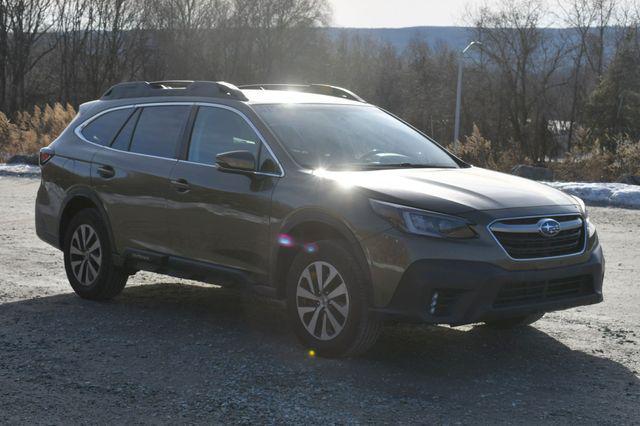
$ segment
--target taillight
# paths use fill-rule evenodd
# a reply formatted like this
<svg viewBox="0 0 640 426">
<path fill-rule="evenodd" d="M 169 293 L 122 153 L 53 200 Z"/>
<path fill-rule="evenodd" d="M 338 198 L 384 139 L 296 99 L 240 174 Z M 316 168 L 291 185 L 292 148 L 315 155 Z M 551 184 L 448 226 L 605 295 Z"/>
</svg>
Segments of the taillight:
<svg viewBox="0 0 640 426">
<path fill-rule="evenodd" d="M 39 162 L 40 166 L 44 165 L 45 164 L 53 158 L 55 154 L 53 150 L 54 149 L 52 149 L 48 147 L 43 147 L 39 152 Z"/>
</svg>

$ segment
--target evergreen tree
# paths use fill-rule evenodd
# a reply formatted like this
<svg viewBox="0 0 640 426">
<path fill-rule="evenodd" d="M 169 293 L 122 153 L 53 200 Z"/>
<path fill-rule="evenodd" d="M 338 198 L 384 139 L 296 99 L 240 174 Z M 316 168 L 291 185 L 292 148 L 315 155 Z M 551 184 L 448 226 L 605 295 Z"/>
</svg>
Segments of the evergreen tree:
<svg viewBox="0 0 640 426">
<path fill-rule="evenodd" d="M 608 140 L 618 135 L 624 134 L 636 139 L 640 136 L 640 49 L 636 43 L 626 43 L 619 50 L 598 86 L 591 95 L 587 108 L 587 119 L 594 132 Z"/>
</svg>

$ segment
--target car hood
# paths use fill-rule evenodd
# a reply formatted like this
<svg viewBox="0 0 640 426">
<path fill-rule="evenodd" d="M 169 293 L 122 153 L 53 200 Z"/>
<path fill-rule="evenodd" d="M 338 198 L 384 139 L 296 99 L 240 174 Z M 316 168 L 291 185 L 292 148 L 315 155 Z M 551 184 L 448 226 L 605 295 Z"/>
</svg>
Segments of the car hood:
<svg viewBox="0 0 640 426">
<path fill-rule="evenodd" d="M 482 211 L 523 207 L 532 207 L 562 205 L 576 205 L 575 199 L 549 186 L 530 180 L 506 174 L 475 167 L 457 169 L 394 169 L 370 171 L 315 171 L 314 174 L 330 181 L 343 188 L 357 188 L 369 192 L 369 197 L 438 212 L 456 214 L 474 211 Z"/>
</svg>

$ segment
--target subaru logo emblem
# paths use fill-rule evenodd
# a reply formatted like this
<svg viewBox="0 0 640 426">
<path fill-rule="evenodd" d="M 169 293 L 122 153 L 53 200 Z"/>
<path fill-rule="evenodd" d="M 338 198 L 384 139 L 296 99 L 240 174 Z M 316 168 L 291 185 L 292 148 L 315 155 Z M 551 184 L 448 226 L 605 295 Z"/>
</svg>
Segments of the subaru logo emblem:
<svg viewBox="0 0 640 426">
<path fill-rule="evenodd" d="M 557 220 L 546 218 L 548 219 L 543 219 L 538 222 L 538 229 L 540 234 L 546 237 L 552 237 L 556 235 L 560 232 L 561 228 L 560 224 Z"/>
</svg>

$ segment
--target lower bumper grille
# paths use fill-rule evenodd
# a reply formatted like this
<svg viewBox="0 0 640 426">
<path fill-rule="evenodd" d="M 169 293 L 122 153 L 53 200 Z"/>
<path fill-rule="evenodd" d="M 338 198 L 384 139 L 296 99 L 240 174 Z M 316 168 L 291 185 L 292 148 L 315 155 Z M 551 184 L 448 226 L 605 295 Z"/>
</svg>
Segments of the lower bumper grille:
<svg viewBox="0 0 640 426">
<path fill-rule="evenodd" d="M 541 303 L 590 295 L 594 293 L 593 278 L 589 275 L 580 276 L 546 281 L 530 282 L 504 285 L 499 292 L 493 304 L 494 308 L 500 308 Z"/>
<path fill-rule="evenodd" d="M 463 290 L 449 289 L 438 289 L 433 292 L 431 299 L 431 303 L 429 311 L 430 314 L 437 317 L 445 317 L 451 315 L 452 310 L 459 298 L 464 292 Z"/>
</svg>

